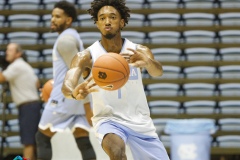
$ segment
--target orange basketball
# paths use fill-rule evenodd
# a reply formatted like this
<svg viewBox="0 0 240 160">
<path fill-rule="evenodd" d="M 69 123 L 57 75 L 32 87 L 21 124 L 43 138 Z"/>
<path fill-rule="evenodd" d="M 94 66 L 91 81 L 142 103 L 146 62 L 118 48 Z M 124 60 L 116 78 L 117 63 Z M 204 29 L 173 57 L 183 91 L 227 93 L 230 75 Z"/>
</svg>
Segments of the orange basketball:
<svg viewBox="0 0 240 160">
<path fill-rule="evenodd" d="M 92 72 L 93 78 L 96 84 L 103 89 L 111 91 L 116 90 L 122 87 L 128 80 L 130 72 L 129 66 L 127 61 L 120 55 L 116 53 L 108 53 L 98 57 L 98 58 L 93 65 Z"/>
<path fill-rule="evenodd" d="M 47 102 L 49 98 L 53 87 L 53 83 L 54 83 L 53 79 L 48 80 L 45 84 L 44 83 L 41 93 L 42 91 L 42 100 L 45 102 Z"/>
</svg>

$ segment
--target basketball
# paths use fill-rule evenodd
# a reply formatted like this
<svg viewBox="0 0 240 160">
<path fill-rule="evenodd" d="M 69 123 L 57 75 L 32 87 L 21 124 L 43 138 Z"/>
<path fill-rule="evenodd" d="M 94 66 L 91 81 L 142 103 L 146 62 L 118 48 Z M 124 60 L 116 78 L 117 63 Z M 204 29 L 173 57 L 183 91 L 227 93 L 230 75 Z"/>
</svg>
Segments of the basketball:
<svg viewBox="0 0 240 160">
<path fill-rule="evenodd" d="M 53 87 L 53 83 L 54 83 L 53 79 L 51 79 L 47 81 L 43 86 L 42 91 L 41 89 L 42 95 L 41 96 L 43 101 L 46 102 L 47 102 L 49 98 Z"/>
<path fill-rule="evenodd" d="M 98 57 L 98 58 L 93 65 L 92 71 L 92 75 L 95 82 L 100 88 L 111 91 L 116 90 L 120 88 L 125 85 L 128 80 L 130 72 L 129 66 L 127 61 L 120 55 L 116 53 L 108 53 Z"/>
</svg>

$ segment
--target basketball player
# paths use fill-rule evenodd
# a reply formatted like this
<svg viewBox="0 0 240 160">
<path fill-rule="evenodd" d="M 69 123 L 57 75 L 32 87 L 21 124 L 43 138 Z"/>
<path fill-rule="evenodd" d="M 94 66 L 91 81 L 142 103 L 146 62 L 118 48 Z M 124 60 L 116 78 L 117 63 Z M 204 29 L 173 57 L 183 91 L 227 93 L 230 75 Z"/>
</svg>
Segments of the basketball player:
<svg viewBox="0 0 240 160">
<path fill-rule="evenodd" d="M 65 75 L 70 66 L 71 61 L 75 54 L 80 51 L 84 49 L 83 45 L 78 33 L 75 29 L 71 28 L 72 22 L 77 18 L 77 13 L 74 5 L 66 1 L 60 1 L 55 4 L 52 11 L 51 28 L 51 32 L 58 32 L 59 35 L 54 45 L 53 50 L 53 70 L 54 74 L 53 79 L 54 83 L 52 91 L 44 110 L 39 124 L 39 130 L 36 135 L 37 147 L 37 155 L 39 160 L 51 160 L 52 154 L 50 139 L 57 132 L 62 131 L 68 128 L 72 130 L 74 136 L 75 136 L 77 145 L 82 154 L 83 160 L 95 160 L 96 158 L 95 153 L 89 139 L 89 131 L 91 123 L 92 111 L 90 105 L 89 98 L 87 97 L 80 101 L 65 99 L 64 95 L 62 94 L 61 89 Z"/>
<path fill-rule="evenodd" d="M 10 89 L 13 102 L 17 105 L 19 113 L 18 117 L 19 123 L 21 142 L 23 145 L 23 157 L 28 159 L 35 160 L 36 158 L 35 151 L 36 153 L 36 148 L 35 135 L 38 129 L 38 125 L 40 118 L 40 111 L 42 107 L 38 94 L 39 81 L 37 77 L 34 72 L 33 68 L 24 60 L 23 55 L 24 55 L 22 49 L 20 45 L 15 43 L 11 43 L 7 45 L 6 56 L 6 61 L 10 63 L 6 69 L 2 72 L 0 72 L 0 83 L 5 82 L 9 82 Z"/>
<path fill-rule="evenodd" d="M 145 68 L 151 76 L 161 76 L 163 71 L 161 64 L 154 59 L 153 55 L 148 47 L 134 43 L 125 38 L 121 38 L 121 31 L 128 22 L 130 9 L 125 4 L 125 0 L 95 0 L 91 3 L 91 7 L 88 11 L 101 33 L 101 39 L 92 44 L 91 46 L 76 55 L 72 61 L 70 70 L 67 72 L 62 89 L 63 93 L 67 98 L 71 98 L 79 100 L 84 98 L 91 92 L 93 99 L 93 125 L 97 136 L 105 152 L 107 153 L 111 160 L 126 160 L 125 145 L 129 145 L 135 160 L 169 160 L 166 150 L 156 134 L 154 125 L 152 120 L 150 117 L 150 113 L 143 87 L 140 68 Z M 78 83 L 79 77 L 86 77 L 90 72 L 91 67 L 98 57 L 109 52 L 113 52 L 121 54 L 130 64 L 130 77 L 127 83 L 120 89 L 116 91 L 108 91 L 97 87 L 90 77 L 82 83 Z"/>
</svg>

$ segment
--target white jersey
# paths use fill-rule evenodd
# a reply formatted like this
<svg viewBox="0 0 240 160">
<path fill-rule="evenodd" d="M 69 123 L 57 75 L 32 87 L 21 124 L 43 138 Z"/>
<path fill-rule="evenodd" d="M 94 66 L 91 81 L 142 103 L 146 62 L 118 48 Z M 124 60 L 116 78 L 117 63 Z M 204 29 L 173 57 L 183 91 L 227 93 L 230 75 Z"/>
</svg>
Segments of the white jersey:
<svg viewBox="0 0 240 160">
<path fill-rule="evenodd" d="M 69 28 L 62 32 L 58 37 L 54 45 L 53 50 L 52 57 L 53 55 L 53 78 L 54 82 L 53 89 L 49 98 L 48 102 L 45 107 L 47 109 L 53 110 L 55 112 L 59 112 L 69 114 L 85 114 L 84 108 L 83 105 L 83 101 L 79 101 L 71 99 L 66 99 L 61 91 L 63 83 L 66 73 L 69 69 L 67 65 L 64 61 L 60 54 L 59 54 L 57 50 L 58 40 L 63 36 L 69 35 L 74 37 L 79 43 L 79 51 L 82 51 L 84 48 L 81 40 L 77 31 L 73 29 Z"/>
<path fill-rule="evenodd" d="M 150 113 L 149 108 L 143 86 L 141 73 L 140 68 L 130 67 L 130 76 L 128 82 L 121 88 L 115 91 L 109 91 L 99 88 L 99 92 L 92 92 L 93 104 L 93 113 L 94 115 L 92 119 L 94 127 L 97 131 L 98 126 L 103 122 L 111 120 L 123 125 L 139 133 L 151 136 L 157 137 L 152 119 L 150 117 Z M 93 62 L 95 62 L 98 57 L 104 54 L 107 54 L 107 52 L 100 43 L 101 42 L 97 41 L 89 47 Z M 128 48 L 136 49 L 136 45 L 127 39 L 125 39 L 121 52 L 122 53 L 130 52 L 126 49 Z"/>
</svg>

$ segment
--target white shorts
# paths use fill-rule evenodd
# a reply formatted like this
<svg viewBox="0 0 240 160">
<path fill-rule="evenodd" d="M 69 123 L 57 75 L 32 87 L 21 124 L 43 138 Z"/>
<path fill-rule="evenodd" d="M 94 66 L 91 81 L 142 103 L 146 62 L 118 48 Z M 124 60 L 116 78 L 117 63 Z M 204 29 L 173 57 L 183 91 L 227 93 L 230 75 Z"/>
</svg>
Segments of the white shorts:
<svg viewBox="0 0 240 160">
<path fill-rule="evenodd" d="M 84 129 L 89 132 L 89 131 L 91 127 L 88 122 L 85 116 L 85 115 L 68 114 L 56 112 L 48 109 L 44 109 L 42 114 L 40 122 L 38 126 L 40 129 L 44 130 L 48 128 L 50 128 L 51 132 L 59 132 L 69 129 L 73 132 L 75 131 L 75 128 L 80 128 Z"/>
<path fill-rule="evenodd" d="M 117 135 L 121 138 L 122 138 L 125 143 L 126 144 L 130 147 L 134 160 L 169 160 L 169 157 L 162 143 L 159 139 L 160 138 L 152 137 L 138 133 L 122 125 L 112 121 L 108 121 L 102 123 L 97 130 L 97 134 L 96 134 L 101 144 L 105 135 L 109 133 L 113 133 Z"/>
</svg>

